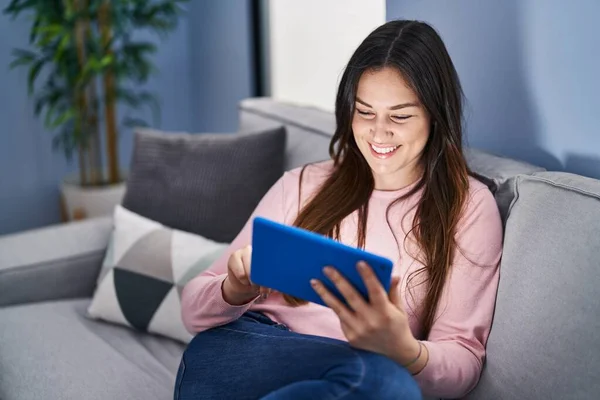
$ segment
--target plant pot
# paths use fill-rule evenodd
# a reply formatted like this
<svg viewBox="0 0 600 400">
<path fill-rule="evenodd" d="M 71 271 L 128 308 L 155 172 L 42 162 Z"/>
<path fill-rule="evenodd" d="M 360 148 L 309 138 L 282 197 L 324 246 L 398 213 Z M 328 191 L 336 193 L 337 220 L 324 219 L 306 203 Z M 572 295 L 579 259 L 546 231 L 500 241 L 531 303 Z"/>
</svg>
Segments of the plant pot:
<svg viewBox="0 0 600 400">
<path fill-rule="evenodd" d="M 63 221 L 70 221 L 112 215 L 115 206 L 121 203 L 125 193 L 126 185 L 124 181 L 120 183 L 116 184 L 96 186 L 81 186 L 76 178 L 67 177 L 63 181 L 61 186 Z"/>
</svg>

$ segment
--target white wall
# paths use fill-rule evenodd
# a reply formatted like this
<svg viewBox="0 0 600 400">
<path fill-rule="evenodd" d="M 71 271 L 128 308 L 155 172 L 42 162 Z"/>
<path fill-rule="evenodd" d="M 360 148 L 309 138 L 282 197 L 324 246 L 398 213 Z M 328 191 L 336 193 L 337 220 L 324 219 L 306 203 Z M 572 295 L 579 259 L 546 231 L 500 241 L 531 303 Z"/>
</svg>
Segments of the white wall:
<svg viewBox="0 0 600 400">
<path fill-rule="evenodd" d="M 386 12 L 386 0 L 270 0 L 268 4 L 269 22 L 269 45 L 270 95 L 277 99 L 333 111 L 338 84 L 345 65 L 356 48 L 372 30 L 385 22 Z"/>
</svg>

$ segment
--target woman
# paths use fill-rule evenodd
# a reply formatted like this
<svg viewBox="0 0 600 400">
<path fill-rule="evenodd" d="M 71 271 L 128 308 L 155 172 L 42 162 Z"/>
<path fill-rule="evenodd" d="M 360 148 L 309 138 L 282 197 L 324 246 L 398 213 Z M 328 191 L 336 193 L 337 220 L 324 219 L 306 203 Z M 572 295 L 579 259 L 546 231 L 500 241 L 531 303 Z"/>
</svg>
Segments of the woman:
<svg viewBox="0 0 600 400">
<path fill-rule="evenodd" d="M 329 307 L 323 307 L 255 286 L 249 281 L 251 228 L 250 220 L 221 259 L 186 285 L 182 294 L 182 317 L 188 330 L 198 333 L 183 354 L 175 389 L 175 399 L 417 399 L 423 394 L 447 398 L 462 397 L 476 385 L 481 372 L 498 283 L 502 235 L 501 220 L 492 193 L 482 184 L 471 177 L 462 153 L 461 94 L 460 82 L 442 40 L 428 24 L 414 21 L 392 21 L 373 31 L 353 54 L 342 77 L 336 101 L 337 128 L 330 146 L 331 160 L 286 172 L 263 198 L 253 215 L 308 229 L 395 260 L 393 283 L 387 294 L 366 264 L 357 266 L 368 287 L 370 303 L 362 299 L 334 269 L 326 273 L 351 305 L 352 311 L 335 299 L 319 281 L 312 286 Z"/>
</svg>

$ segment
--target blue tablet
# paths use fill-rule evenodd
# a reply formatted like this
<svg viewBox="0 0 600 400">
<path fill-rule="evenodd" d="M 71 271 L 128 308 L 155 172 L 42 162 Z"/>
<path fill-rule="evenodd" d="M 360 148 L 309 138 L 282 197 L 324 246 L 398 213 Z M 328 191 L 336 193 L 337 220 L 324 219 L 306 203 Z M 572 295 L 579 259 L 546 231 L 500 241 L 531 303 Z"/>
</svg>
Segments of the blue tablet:
<svg viewBox="0 0 600 400">
<path fill-rule="evenodd" d="M 331 281 L 323 274 L 324 266 L 333 266 L 368 300 L 367 289 L 356 267 L 358 261 L 364 261 L 371 266 L 385 290 L 389 293 L 393 263 L 389 259 L 343 244 L 319 234 L 299 228 L 282 224 L 257 216 L 253 221 L 251 268 L 250 278 L 253 283 L 265 287 L 312 302 L 326 306 L 310 284 L 310 280 L 314 278 L 319 280 L 335 295 L 342 301 L 346 303 Z"/>
</svg>

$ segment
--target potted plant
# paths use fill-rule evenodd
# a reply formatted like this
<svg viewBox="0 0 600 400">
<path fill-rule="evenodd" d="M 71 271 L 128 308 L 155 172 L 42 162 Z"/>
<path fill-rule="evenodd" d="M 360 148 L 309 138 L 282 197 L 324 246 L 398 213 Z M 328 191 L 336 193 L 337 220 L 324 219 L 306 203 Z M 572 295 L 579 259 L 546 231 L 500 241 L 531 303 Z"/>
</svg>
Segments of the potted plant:
<svg viewBox="0 0 600 400">
<path fill-rule="evenodd" d="M 43 115 L 45 127 L 56 134 L 53 140 L 54 148 L 63 150 L 68 160 L 72 161 L 74 153 L 78 155 L 78 176 L 64 178 L 62 184 L 62 195 L 66 219 L 78 219 L 111 213 L 115 205 L 121 202 L 125 189 L 125 174 L 119 166 L 119 128 L 149 125 L 140 118 L 125 115 L 118 125 L 117 106 L 121 102 L 132 112 L 149 105 L 156 122 L 159 114 L 158 102 L 153 94 L 141 89 L 155 69 L 150 58 L 157 49 L 154 43 L 132 39 L 137 30 L 151 31 L 163 36 L 176 28 L 184 0 L 11 0 L 4 13 L 15 18 L 23 13 L 32 15 L 29 43 L 33 49 L 14 49 L 11 67 L 28 67 L 28 89 L 31 96 L 35 95 L 35 116 Z M 44 82 L 38 90 L 35 83 L 43 77 Z"/>
</svg>

